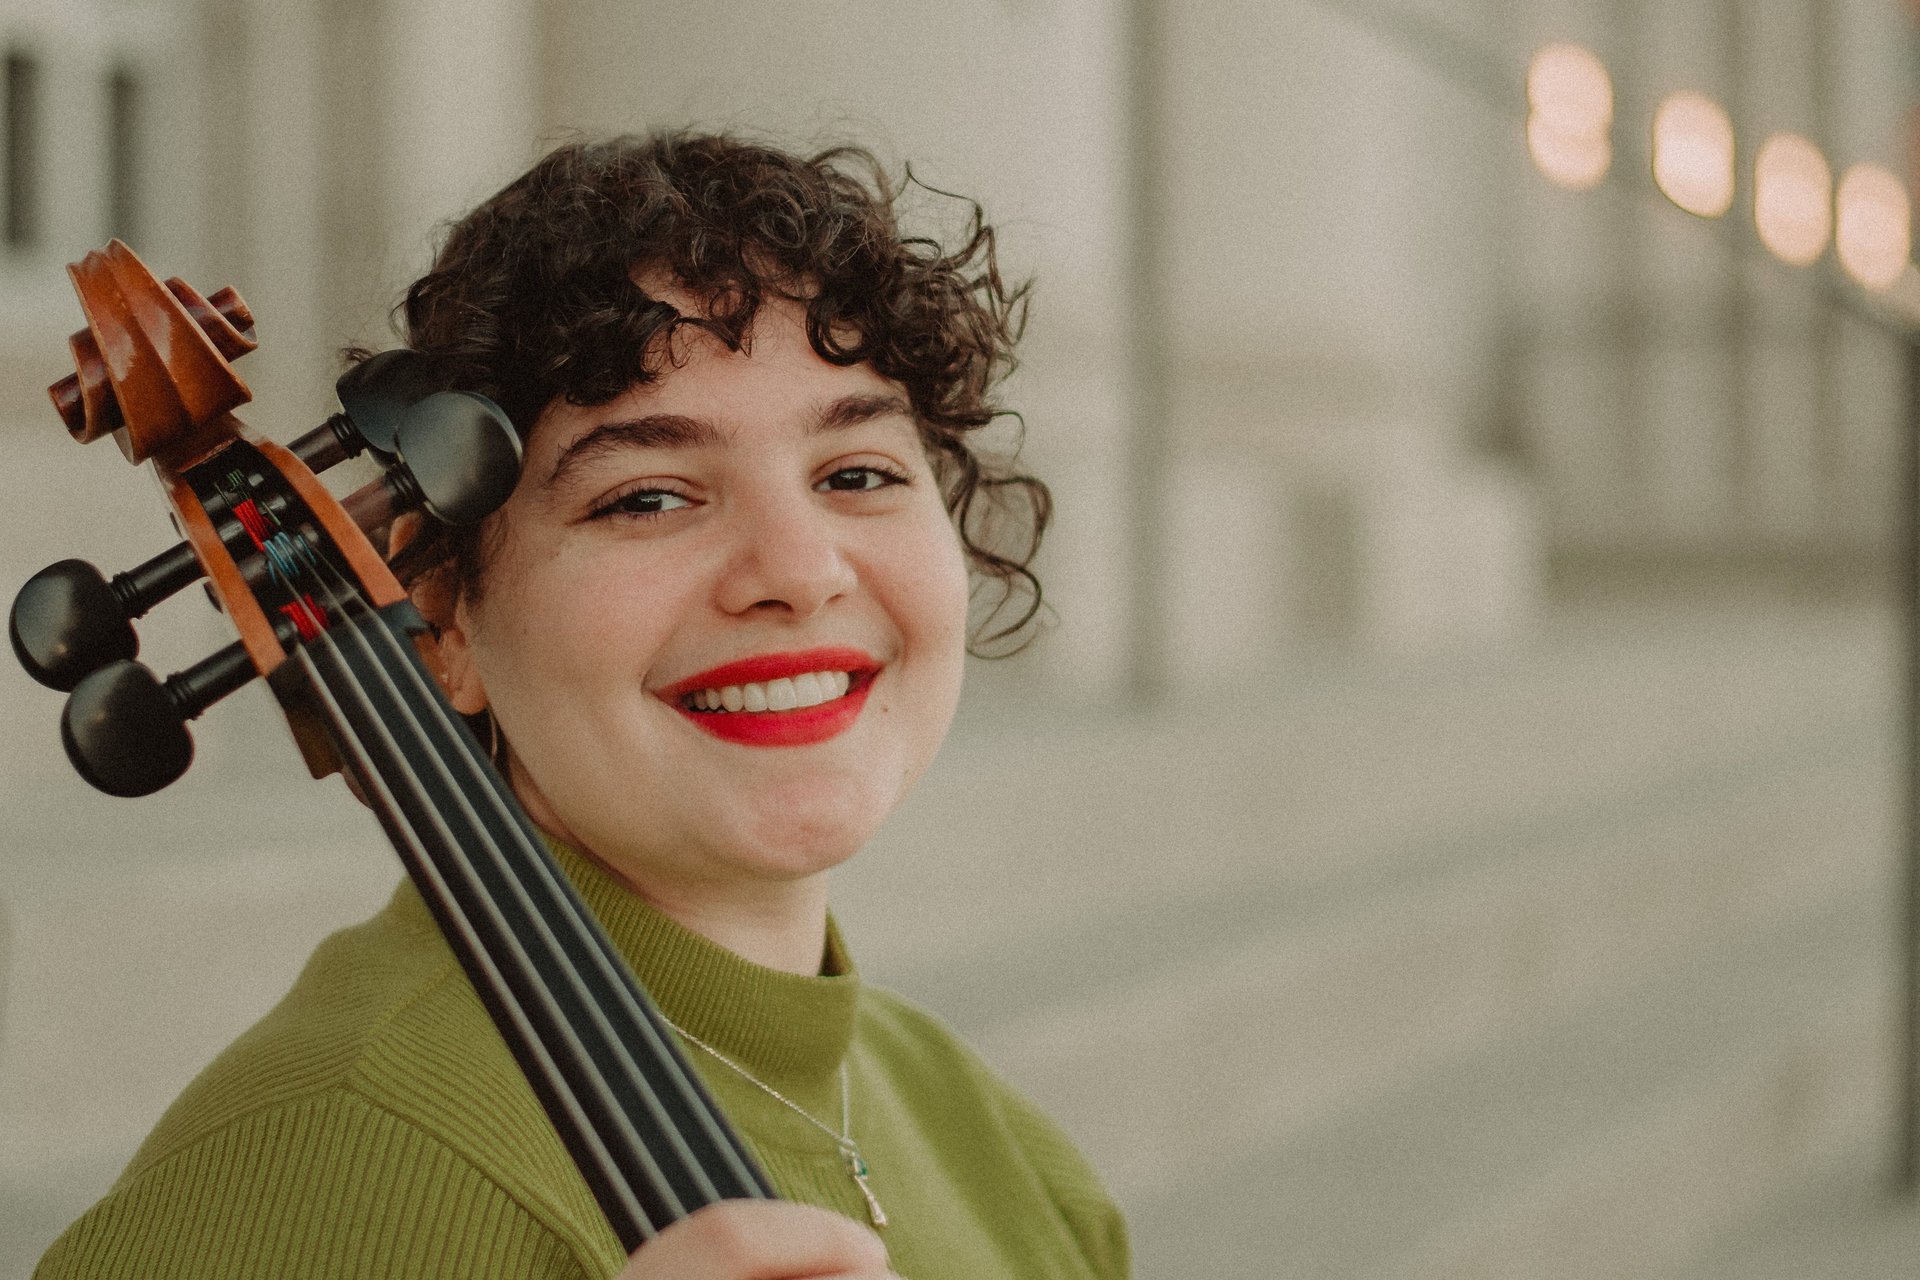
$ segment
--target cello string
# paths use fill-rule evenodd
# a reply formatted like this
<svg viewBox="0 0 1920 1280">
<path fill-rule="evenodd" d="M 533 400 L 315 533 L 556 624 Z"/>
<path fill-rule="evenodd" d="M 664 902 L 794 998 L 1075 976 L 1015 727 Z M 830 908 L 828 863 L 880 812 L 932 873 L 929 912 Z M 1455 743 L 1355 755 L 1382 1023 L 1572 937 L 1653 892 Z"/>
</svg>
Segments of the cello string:
<svg viewBox="0 0 1920 1280">
<path fill-rule="evenodd" d="M 345 747 L 356 757 L 361 780 L 380 805 L 376 810 L 407 835 L 416 850 L 413 865 L 430 880 L 437 900 L 447 912 L 449 921 L 463 935 L 469 952 L 485 970 L 488 984 L 500 999 L 502 1009 L 513 1022 L 523 1044 L 539 1059 L 548 1078 L 557 1082 L 554 1095 L 590 1148 L 589 1156 L 599 1168 L 602 1183 L 619 1195 L 619 1207 L 642 1240 L 656 1234 L 653 1224 L 626 1182 L 615 1157 L 602 1141 L 553 1059 L 479 939 L 465 911 L 456 900 L 439 869 L 428 855 L 415 827 L 395 798 L 382 771 L 374 767 L 369 751 L 309 654 L 296 646 L 296 660 L 305 664 L 313 691 L 322 702 Z"/>
<path fill-rule="evenodd" d="M 654 1016 L 636 996 L 624 958 L 613 952 L 601 933 L 587 925 L 572 909 L 556 912 L 599 966 L 606 993 L 612 995 L 642 1032 L 654 1062 L 680 1094 L 684 1104 L 741 1184 L 758 1198 L 766 1194 L 755 1171 L 745 1162 L 736 1137 L 716 1120 L 709 1101 L 693 1081 L 692 1072 Z M 421 702 L 441 723 L 476 783 L 511 830 L 519 830 L 519 822 L 502 800 L 500 776 L 480 760 L 464 734 L 457 732 L 441 691 L 428 682 L 401 642 L 362 599 L 352 598 L 349 603 L 368 613 L 375 641 L 394 655 L 394 664 L 417 691 Z M 629 1047 L 600 1014 L 603 1027 L 638 1089 L 650 1094 L 654 1085 L 628 1056 Z M 533 872 L 547 882 L 544 887 L 558 901 L 570 896 L 558 883 L 558 870 L 547 857 L 529 859 Z M 551 924 L 525 895 L 525 889 L 494 849 L 495 862 L 508 874 L 526 907 L 551 937 Z M 354 638 L 364 646 L 373 642 L 357 627 Z M 583 986 L 577 989 L 589 1002 L 595 998 L 594 990 Z M 562 965 L 566 978 L 579 978 L 569 966 Z M 694 1163 L 706 1188 L 705 1170 Z M 329 584 L 328 596 L 338 598 Z M 564 955 L 556 938 L 554 949 Z"/>
<path fill-rule="evenodd" d="M 709 1202 L 723 1198 L 705 1166 L 686 1143 L 685 1137 L 667 1112 L 655 1086 L 632 1056 L 624 1037 L 614 1028 L 601 995 L 588 985 L 553 930 L 554 914 L 574 923 L 584 944 L 591 936 L 571 910 L 539 907 L 529 896 L 529 885 L 507 860 L 504 850 L 487 838 L 481 842 L 552 957 L 555 973 L 584 1007 L 600 1033 L 603 1046 L 657 1122 L 696 1189 Z M 426 685 L 389 628 L 369 611 L 370 627 L 386 646 L 392 647 L 425 706 L 443 721 L 447 741 L 473 764 L 465 735 L 455 731 L 437 690 Z M 475 777 L 508 822 L 508 834 L 531 840 L 500 803 L 497 781 L 475 772 Z M 538 874 L 546 873 L 544 851 L 529 843 L 525 863 Z M 459 787 L 447 772 L 444 759 L 436 758 L 435 763 L 448 786 Z M 355 627 L 355 640 L 365 651 L 370 642 L 363 628 Z M 401 709 L 422 737 L 427 737 L 410 707 Z M 728 1154 L 716 1130 L 708 1134 L 723 1157 Z M 467 797 L 462 794 L 461 805 L 478 825 Z M 585 957 L 588 963 L 605 960 L 595 949 Z M 383 668 L 382 679 L 391 685 L 393 671 Z M 708 1116 L 697 1110 L 694 1118 L 706 1123 Z M 604 974 L 610 984 L 618 980 L 614 974 Z M 614 989 L 631 996 L 622 983 Z M 623 1112 L 618 1118 L 624 1127 L 627 1123 Z M 543 982 L 555 975 L 541 975 Z"/>
<path fill-rule="evenodd" d="M 583 985 L 552 929 L 552 923 L 527 897 L 528 888 L 506 862 L 504 852 L 489 839 L 479 841 L 498 867 L 556 960 L 556 968 L 595 1020 L 616 1063 L 625 1068 L 630 1082 L 661 1127 L 699 1192 L 714 1200 L 722 1197 L 653 1092 L 653 1085 L 630 1056 L 628 1046 L 607 1020 L 607 1014 L 593 990 Z M 321 569 L 322 589 L 346 617 L 357 610 L 366 617 L 375 637 L 398 657 L 400 667 L 429 711 L 441 722 L 448 742 L 452 743 L 515 834 L 521 830 L 501 803 L 496 775 L 479 773 L 465 736 L 457 732 L 437 688 L 427 685 L 421 672 L 386 625 L 356 593 L 343 598 L 324 575 L 338 572 L 328 565 Z M 691 1106 L 692 1115 L 706 1128 L 708 1137 L 749 1192 L 758 1192 L 757 1181 L 741 1164 L 732 1143 L 705 1106 Z M 364 626 L 349 626 L 353 641 L 381 670 L 381 681 L 396 694 L 391 667 L 378 660 Z M 441 753 L 428 751 L 442 779 L 455 790 L 469 819 L 480 826 L 469 800 L 449 773 Z M 604 974 L 617 994 L 632 1005 L 633 995 L 624 971 Z M 430 738 L 409 707 L 402 703 L 398 710 L 423 742 Z M 561 913 L 587 941 L 594 941 L 593 934 L 571 910 Z M 555 873 L 543 856 L 529 859 L 537 874 L 550 877 Z M 623 1112 L 616 1107 L 616 1117 L 631 1141 L 639 1142 Z M 654 1057 L 669 1069 L 682 1067 L 678 1060 L 664 1058 L 656 1046 Z M 608 959 L 597 946 L 591 953 L 604 967 Z M 648 1019 L 640 1025 L 657 1038 L 661 1035 Z"/>
<path fill-rule="evenodd" d="M 520 836 L 520 857 L 511 860 L 494 835 L 482 830 L 465 794 L 458 801 L 476 827 L 476 840 L 466 854 L 490 861 L 500 877 L 489 891 L 520 907 L 519 923 L 514 929 L 529 943 L 538 945 L 545 959 L 542 968 L 530 977 L 544 984 L 551 1004 L 555 990 L 570 996 L 576 1033 L 591 1037 L 593 1068 L 608 1090 L 614 1078 L 624 1079 L 635 1101 L 624 1104 L 612 1100 L 609 1122 L 617 1126 L 630 1143 L 642 1142 L 625 1107 L 636 1105 L 654 1120 L 657 1136 L 650 1145 L 666 1148 L 652 1154 L 675 1157 L 687 1183 L 694 1207 L 723 1197 L 709 1175 L 708 1167 L 692 1150 L 657 1091 L 628 1053 L 626 1044 L 609 1019 L 606 1005 L 575 968 L 592 960 L 570 954 L 553 932 L 552 908 L 543 909 L 530 898 L 526 865 L 539 853 L 516 828 L 500 836 L 510 844 Z M 444 782 L 457 787 L 443 767 L 435 761 Z M 403 707 L 400 714 L 411 717 L 414 709 Z M 685 1198 L 674 1196 L 684 1213 Z M 382 679 L 391 680 L 391 672 L 382 672 Z"/>
<path fill-rule="evenodd" d="M 536 999 L 565 1040 L 567 1049 L 583 1079 L 643 1166 L 642 1173 L 676 1217 L 689 1212 L 649 1148 L 642 1143 L 597 1063 L 578 1036 L 578 1031 L 561 1012 L 553 991 L 525 947 L 527 941 L 501 921 L 498 907 L 483 889 L 480 899 L 499 928 L 503 944 L 517 957 L 521 971 L 530 978 Z M 390 718 L 373 709 L 357 676 L 352 693 L 369 713 L 373 727 L 398 760 L 405 761 L 408 755 L 392 735 L 396 727 Z M 443 838 L 443 846 L 473 882 L 473 864 L 465 848 L 431 802 L 425 807 Z M 416 740 L 445 776 L 445 768 L 411 711 L 400 700 L 389 673 L 379 667 L 380 680 L 394 696 L 394 712 L 411 724 Z M 455 785 L 456 798 L 475 831 L 477 845 L 493 847 L 466 798 Z M 324 582 L 322 587 L 345 623 L 352 609 Z M 682 1157 L 698 1186 L 705 1176 L 691 1161 L 691 1153 L 683 1148 L 673 1153 Z M 361 649 L 371 653 L 360 627 L 349 622 L 345 628 Z M 315 640 L 345 658 L 330 628 Z M 674 1146 L 671 1124 L 656 1108 L 656 1115 Z M 410 764 L 404 766 L 410 778 L 417 779 Z"/>
</svg>

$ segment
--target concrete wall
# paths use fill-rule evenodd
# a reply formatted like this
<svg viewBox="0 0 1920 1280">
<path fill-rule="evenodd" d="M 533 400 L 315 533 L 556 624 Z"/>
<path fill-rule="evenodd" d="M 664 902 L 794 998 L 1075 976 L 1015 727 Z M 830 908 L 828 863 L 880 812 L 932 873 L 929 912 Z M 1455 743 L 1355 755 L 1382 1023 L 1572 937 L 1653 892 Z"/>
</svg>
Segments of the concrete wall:
<svg viewBox="0 0 1920 1280">
<path fill-rule="evenodd" d="M 1224 2 L 1208 5 L 1205 20 L 1178 23 L 1165 61 L 1172 143 L 1169 344 L 1175 349 L 1174 431 L 1189 465 L 1236 473 L 1253 506 L 1279 513 L 1278 533 L 1224 521 L 1179 557 L 1199 569 L 1258 556 L 1273 565 L 1278 607 L 1265 622 L 1282 647 L 1311 638 L 1362 651 L 1427 652 L 1465 643 L 1502 643 L 1525 633 L 1536 608 L 1536 533 L 1526 485 L 1478 453 L 1492 403 L 1492 351 L 1505 299 L 1504 229 L 1511 210 L 1512 143 L 1501 117 L 1441 73 L 1404 37 L 1340 5 Z M 1472 27 L 1483 14 L 1473 7 L 1449 9 L 1448 25 Z M 1233 616 L 1215 605 L 1211 629 L 1233 629 Z"/>
<path fill-rule="evenodd" d="M 1807 275 L 1765 261 L 1736 267 L 1742 238 L 1649 201 L 1643 183 L 1571 198 L 1526 171 L 1513 117 L 1471 87 L 1461 48 L 1515 80 L 1529 50 L 1547 38 L 1586 39 L 1619 71 L 1619 164 L 1637 165 L 1654 100 L 1689 85 L 1729 98 L 1747 151 L 1765 130 L 1792 126 L 1825 140 L 1835 161 L 1899 159 L 1904 95 L 1898 7 L 1866 0 L 1648 10 L 1512 0 L 1384 10 L 1326 0 L 1186 4 L 1154 52 L 1165 170 L 1148 189 L 1169 228 L 1152 326 L 1168 363 L 1159 477 L 1144 476 L 1128 442 L 1141 425 L 1126 342 L 1137 298 L 1128 235 L 1141 212 L 1124 180 L 1134 155 L 1122 0 L 904 7 L 852 0 L 815 8 L 499 0 L 453 9 L 365 0 L 259 6 L 227 0 L 40 8 L 8 0 L 6 38 L 48 60 L 48 234 L 36 249 L 1 259 L 0 378 L 14 404 L 30 400 L 74 315 L 57 267 L 102 238 L 103 71 L 124 62 L 143 73 L 141 249 L 165 272 L 242 288 L 261 316 L 266 346 L 242 367 L 257 390 L 256 425 L 289 436 L 325 410 L 340 344 L 388 341 L 387 309 L 429 256 L 434 230 L 565 135 L 684 124 L 756 129 L 797 145 L 853 139 L 989 206 L 1011 270 L 1039 277 L 1026 363 L 1008 395 L 1029 417 L 1029 457 L 1056 485 L 1061 515 L 1043 562 L 1061 626 L 1017 672 L 1067 699 L 1112 697 L 1142 627 L 1170 637 L 1185 679 L 1200 681 L 1312 651 L 1419 653 L 1528 634 L 1548 549 L 1868 548 L 1885 522 L 1894 368 L 1890 346 L 1810 296 Z M 1136 602 L 1129 529 L 1158 520 L 1175 566 L 1151 617 Z"/>
<path fill-rule="evenodd" d="M 1062 621 L 1039 667 L 1056 688 L 1098 693 L 1125 660 L 1131 627 L 1164 627 L 1180 657 L 1174 678 L 1190 684 L 1276 660 L 1310 634 L 1348 648 L 1420 650 L 1524 630 L 1536 575 L 1527 498 L 1515 481 L 1466 456 L 1488 401 L 1488 339 L 1496 324 L 1498 194 L 1485 111 L 1364 27 L 1308 4 L 1183 6 L 1155 60 L 1167 157 L 1153 190 L 1172 234 L 1160 273 L 1171 287 L 1151 325 L 1172 366 L 1164 488 L 1142 490 L 1123 450 L 1130 430 L 1123 305 L 1137 305 L 1127 277 L 1129 126 L 1122 4 L 1081 2 L 1023 6 L 834 5 L 800 14 L 775 6 L 566 4 L 547 44 L 547 117 L 554 125 L 604 131 L 683 122 L 768 129 L 791 139 L 859 138 L 986 203 L 1006 234 L 1009 259 L 1041 276 L 1028 359 L 1013 394 L 1031 423 L 1030 454 L 1058 484 L 1061 516 L 1045 566 Z M 1163 519 L 1176 571 L 1154 619 L 1129 605 L 1128 520 Z"/>
</svg>

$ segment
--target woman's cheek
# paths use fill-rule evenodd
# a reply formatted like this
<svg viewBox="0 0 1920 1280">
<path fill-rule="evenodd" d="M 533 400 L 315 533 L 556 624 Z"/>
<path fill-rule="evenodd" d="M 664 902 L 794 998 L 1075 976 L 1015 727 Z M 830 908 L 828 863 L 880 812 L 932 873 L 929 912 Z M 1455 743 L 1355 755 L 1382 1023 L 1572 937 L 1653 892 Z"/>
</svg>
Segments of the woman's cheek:
<svg viewBox="0 0 1920 1280">
<path fill-rule="evenodd" d="M 957 664 L 963 662 L 966 643 L 967 622 L 970 605 L 969 577 L 965 555 L 957 534 L 950 531 L 939 545 L 934 562 L 944 566 L 944 574 L 938 576 L 944 578 L 945 626 L 951 645 L 957 650 L 954 659 Z"/>
</svg>

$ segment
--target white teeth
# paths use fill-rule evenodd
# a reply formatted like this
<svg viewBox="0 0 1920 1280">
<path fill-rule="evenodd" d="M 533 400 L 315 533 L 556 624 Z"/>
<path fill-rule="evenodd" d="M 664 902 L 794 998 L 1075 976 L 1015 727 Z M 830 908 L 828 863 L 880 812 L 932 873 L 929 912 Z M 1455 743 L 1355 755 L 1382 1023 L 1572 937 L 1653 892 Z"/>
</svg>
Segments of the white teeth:
<svg viewBox="0 0 1920 1280">
<path fill-rule="evenodd" d="M 784 711 L 811 707 L 845 696 L 851 688 L 851 674 L 844 671 L 820 671 L 766 682 L 699 690 L 685 696 L 686 705 L 695 710 L 738 712 Z"/>
</svg>

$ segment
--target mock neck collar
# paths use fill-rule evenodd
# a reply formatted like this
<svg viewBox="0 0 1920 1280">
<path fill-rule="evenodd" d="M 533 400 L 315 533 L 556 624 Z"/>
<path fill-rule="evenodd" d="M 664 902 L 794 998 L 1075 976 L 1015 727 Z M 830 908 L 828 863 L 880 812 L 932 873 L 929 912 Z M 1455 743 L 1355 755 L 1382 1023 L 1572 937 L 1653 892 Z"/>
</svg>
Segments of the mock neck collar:
<svg viewBox="0 0 1920 1280">
<path fill-rule="evenodd" d="M 546 837 L 556 861 L 666 1017 L 764 1080 L 782 1079 L 802 1087 L 836 1072 L 851 1041 L 861 982 L 830 914 L 820 976 L 796 975 L 754 963 L 678 923 L 613 878 L 605 869 L 561 841 Z"/>
</svg>

